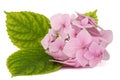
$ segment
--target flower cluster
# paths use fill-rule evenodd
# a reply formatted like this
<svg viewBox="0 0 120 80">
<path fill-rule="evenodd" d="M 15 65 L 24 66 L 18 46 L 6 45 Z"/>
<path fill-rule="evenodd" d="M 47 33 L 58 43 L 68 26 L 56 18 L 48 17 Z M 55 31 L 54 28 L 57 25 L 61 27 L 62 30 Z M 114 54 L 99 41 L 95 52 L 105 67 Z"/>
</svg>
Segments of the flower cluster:
<svg viewBox="0 0 120 80">
<path fill-rule="evenodd" d="M 109 59 L 109 55 L 106 49 L 105 49 L 107 46 L 112 40 L 112 31 L 108 30 L 104 30 L 96 24 L 96 22 L 94 18 L 89 17 L 82 14 L 77 13 L 77 15 L 71 15 L 71 16 L 67 14 L 57 14 L 51 17 L 51 24 L 52 28 L 50 29 L 49 30 L 48 34 L 45 36 L 41 42 L 42 45 L 46 51 L 46 53 L 54 58 L 55 59 L 50 61 L 58 62 L 65 65 L 75 67 L 93 67 L 97 65 L 101 60 L 105 60 Z"/>
</svg>

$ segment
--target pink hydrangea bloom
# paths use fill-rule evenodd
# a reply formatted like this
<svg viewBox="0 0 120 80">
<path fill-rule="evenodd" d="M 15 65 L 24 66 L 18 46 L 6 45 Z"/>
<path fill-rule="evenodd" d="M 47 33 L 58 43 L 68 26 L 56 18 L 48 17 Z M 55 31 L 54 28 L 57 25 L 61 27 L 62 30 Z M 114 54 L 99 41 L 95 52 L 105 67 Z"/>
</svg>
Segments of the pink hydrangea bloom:
<svg viewBox="0 0 120 80">
<path fill-rule="evenodd" d="M 51 17 L 51 21 L 52 29 L 58 32 L 59 35 L 64 38 L 67 36 L 67 32 L 69 31 L 70 25 L 70 16 L 67 14 L 57 14 Z"/>
<path fill-rule="evenodd" d="M 46 53 L 54 58 L 55 59 L 50 61 L 52 61 L 60 63 L 68 66 L 77 67 L 93 67 L 97 65 L 101 60 L 105 60 L 109 59 L 109 54 L 106 49 L 107 45 L 112 42 L 113 34 L 112 36 L 112 31 L 108 30 L 104 30 L 101 28 L 96 24 L 94 19 L 83 15 L 78 13 L 77 12 L 77 16 L 73 15 L 71 16 L 67 14 L 57 14 L 51 17 L 51 23 L 52 27 L 49 31 L 47 35 L 45 36 L 41 42 L 41 43 L 43 47 L 46 51 Z"/>
</svg>

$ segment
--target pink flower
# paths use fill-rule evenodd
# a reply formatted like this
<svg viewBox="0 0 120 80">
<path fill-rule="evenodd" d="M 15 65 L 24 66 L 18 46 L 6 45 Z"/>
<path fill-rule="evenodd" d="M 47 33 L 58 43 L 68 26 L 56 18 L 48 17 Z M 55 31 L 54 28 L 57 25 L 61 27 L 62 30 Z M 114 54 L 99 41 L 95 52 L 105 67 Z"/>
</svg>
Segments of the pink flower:
<svg viewBox="0 0 120 80">
<path fill-rule="evenodd" d="M 70 27 L 70 20 L 71 20 L 69 15 L 67 14 L 57 14 L 51 17 L 51 21 L 52 29 L 58 32 L 62 37 L 66 37 L 68 31 Z"/>
<path fill-rule="evenodd" d="M 78 13 L 77 12 L 77 16 L 74 15 L 70 16 L 67 14 L 58 14 L 54 16 L 52 16 L 51 21 L 52 28 L 50 29 L 48 33 L 43 39 L 41 42 L 41 43 L 46 51 L 46 53 L 54 58 L 54 60 L 49 60 L 52 61 L 57 62 L 68 66 L 77 67 L 93 67 L 97 65 L 97 64 L 101 62 L 101 60 L 105 60 L 109 59 L 109 54 L 106 49 L 107 45 L 112 42 L 113 34 L 112 36 L 112 31 L 108 30 L 104 30 L 96 24 L 94 19 L 83 15 Z"/>
<path fill-rule="evenodd" d="M 77 18 L 72 21 L 72 25 L 73 25 L 80 28 L 89 28 L 97 26 L 96 25 L 95 20 L 91 18 L 78 13 L 77 12 L 78 17 L 79 18 Z"/>
<path fill-rule="evenodd" d="M 68 58 L 63 52 L 64 44 L 65 46 L 65 41 L 63 39 L 59 38 L 57 38 L 54 42 L 49 45 L 49 55 L 53 56 L 54 58 L 60 60 L 64 60 Z"/>
<path fill-rule="evenodd" d="M 44 49 L 47 49 L 50 43 L 51 45 L 51 41 L 52 43 L 56 38 L 57 35 L 56 34 L 54 30 L 51 29 L 50 28 L 48 33 L 41 42 L 42 46 L 43 44 Z"/>
<path fill-rule="evenodd" d="M 76 38 L 73 38 L 68 41 L 65 46 L 63 50 L 63 51 L 68 57 L 73 58 L 75 57 L 77 51 L 80 50 L 87 48 L 90 43 L 91 43 L 92 39 L 91 35 L 84 29 L 80 32 L 79 33 Z"/>
<path fill-rule="evenodd" d="M 85 52 L 84 56 L 89 62 L 89 66 L 92 67 L 96 66 L 101 60 L 102 59 L 102 55 L 104 51 L 104 48 L 96 43 L 94 42 L 93 41 L 89 47 L 89 49 Z"/>
</svg>

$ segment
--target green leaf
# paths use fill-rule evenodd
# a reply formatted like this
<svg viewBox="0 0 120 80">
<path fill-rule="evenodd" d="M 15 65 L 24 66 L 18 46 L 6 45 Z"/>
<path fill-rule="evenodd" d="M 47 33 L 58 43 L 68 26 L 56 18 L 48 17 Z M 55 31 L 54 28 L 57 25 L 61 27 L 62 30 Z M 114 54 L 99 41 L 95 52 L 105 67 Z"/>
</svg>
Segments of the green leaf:
<svg viewBox="0 0 120 80">
<path fill-rule="evenodd" d="M 46 54 L 45 54 L 43 49 L 37 50 L 39 49 L 32 49 L 30 50 L 20 50 L 16 52 L 10 56 L 9 57 L 7 60 L 7 66 L 9 70 L 13 77 L 14 76 L 28 75 L 43 74 L 44 74 L 52 72 L 60 69 L 62 66 L 61 64 L 49 61 L 50 60 L 53 58 L 51 57 Z"/>
<path fill-rule="evenodd" d="M 98 18 L 96 12 L 97 14 L 97 10 L 96 10 L 92 12 L 88 12 L 83 15 L 85 15 L 91 17 L 95 19 L 96 23 L 98 23 Z"/>
<path fill-rule="evenodd" d="M 7 16 L 6 15 L 7 19 L 6 21 L 7 31 L 10 38 L 13 43 L 13 44 L 22 49 L 25 48 L 39 48 L 40 46 L 40 40 L 45 36 L 48 31 L 49 28 L 51 27 L 49 23 L 50 23 L 48 18 L 43 15 L 31 12 L 27 12 L 26 11 L 22 12 L 5 12 Z"/>
</svg>

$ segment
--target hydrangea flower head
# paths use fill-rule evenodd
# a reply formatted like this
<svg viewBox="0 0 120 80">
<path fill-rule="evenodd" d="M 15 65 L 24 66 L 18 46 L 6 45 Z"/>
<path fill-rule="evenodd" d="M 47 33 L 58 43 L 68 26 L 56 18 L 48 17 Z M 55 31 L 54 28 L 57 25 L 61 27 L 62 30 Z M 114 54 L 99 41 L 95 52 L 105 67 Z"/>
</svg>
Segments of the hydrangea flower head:
<svg viewBox="0 0 120 80">
<path fill-rule="evenodd" d="M 52 61 L 60 63 L 68 66 L 77 67 L 93 67 L 97 65 L 101 60 L 105 60 L 109 59 L 109 55 L 106 49 L 107 45 L 112 42 L 112 31 L 108 30 L 104 30 L 96 24 L 95 19 L 84 15 L 82 14 L 77 13 L 77 15 L 73 15 L 71 16 L 68 14 L 57 14 L 51 17 L 51 24 L 52 28 L 51 28 L 46 36 L 42 39 L 41 43 L 43 47 L 46 51 L 46 53 L 54 58 L 55 59 L 50 61 Z"/>
</svg>

